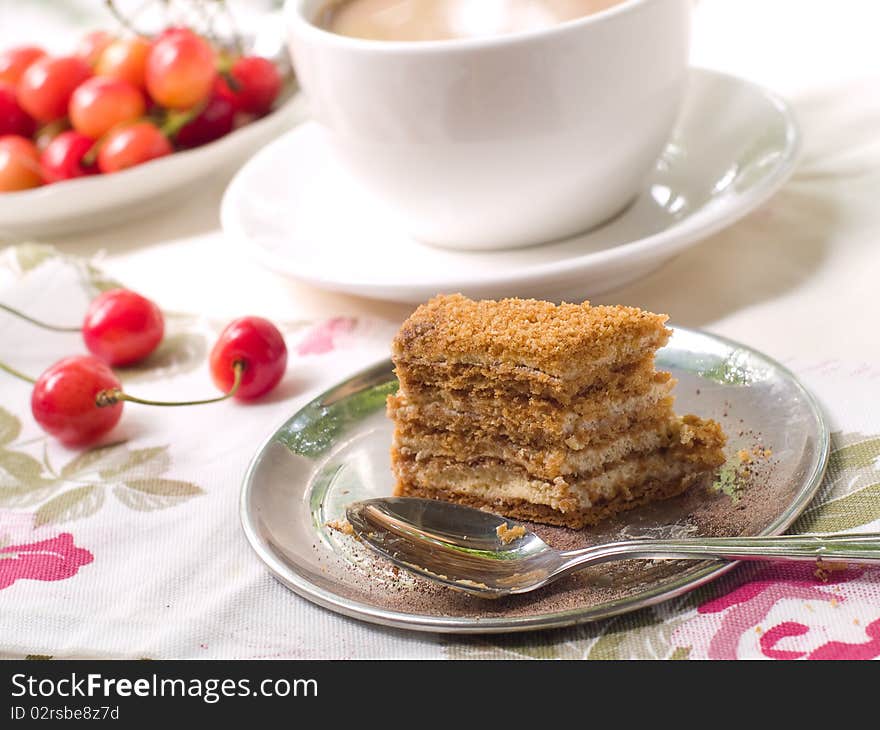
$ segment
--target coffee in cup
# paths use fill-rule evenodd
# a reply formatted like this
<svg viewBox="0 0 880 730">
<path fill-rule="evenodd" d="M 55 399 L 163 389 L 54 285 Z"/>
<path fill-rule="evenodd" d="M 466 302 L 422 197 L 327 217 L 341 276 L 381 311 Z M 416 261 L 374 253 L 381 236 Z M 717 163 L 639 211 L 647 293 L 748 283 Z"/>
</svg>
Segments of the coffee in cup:
<svg viewBox="0 0 880 730">
<path fill-rule="evenodd" d="M 481 37 L 543 29 L 608 9 L 623 0 L 328 0 L 314 16 L 314 23 L 331 32 L 355 38 L 385 41 L 418 41 Z"/>
</svg>

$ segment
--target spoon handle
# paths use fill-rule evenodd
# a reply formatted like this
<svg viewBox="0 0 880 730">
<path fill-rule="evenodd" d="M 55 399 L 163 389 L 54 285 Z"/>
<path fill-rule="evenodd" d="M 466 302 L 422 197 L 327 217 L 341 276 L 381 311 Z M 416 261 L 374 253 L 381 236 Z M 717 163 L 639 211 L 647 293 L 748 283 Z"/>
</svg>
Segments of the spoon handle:
<svg viewBox="0 0 880 730">
<path fill-rule="evenodd" d="M 869 564 L 880 563 L 880 533 L 854 534 L 794 535 L 743 537 L 711 537 L 662 540 L 642 539 L 604 544 L 580 550 L 562 552 L 561 557 L 566 561 L 561 571 L 566 573 L 580 566 L 630 558 L 657 559 L 714 559 L 760 561 L 792 561 L 811 562 L 820 561 L 856 564 Z"/>
</svg>

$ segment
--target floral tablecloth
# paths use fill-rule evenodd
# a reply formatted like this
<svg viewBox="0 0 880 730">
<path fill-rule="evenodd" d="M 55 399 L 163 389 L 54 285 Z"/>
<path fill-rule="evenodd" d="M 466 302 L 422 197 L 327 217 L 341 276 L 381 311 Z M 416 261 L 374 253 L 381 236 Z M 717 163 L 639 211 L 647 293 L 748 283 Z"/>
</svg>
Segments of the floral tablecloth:
<svg viewBox="0 0 880 730">
<path fill-rule="evenodd" d="M 190 409 L 149 409 L 127 404 L 123 423 L 101 448 L 76 453 L 45 439 L 29 415 L 27 384 L 0 378 L 0 656 L 80 657 L 495 658 L 874 658 L 880 656 L 880 569 L 815 572 L 815 567 L 741 566 L 714 583 L 654 608 L 583 627 L 541 633 L 475 638 L 424 635 L 380 628 L 337 616 L 290 593 L 269 577 L 248 547 L 238 525 L 237 505 L 241 476 L 258 443 L 299 405 L 323 388 L 386 354 L 389 340 L 408 308 L 324 293 L 286 282 L 246 260 L 218 230 L 217 205 L 228 175 L 211 181 L 166 214 L 105 230 L 0 250 L 0 300 L 48 320 L 76 323 L 91 296 L 117 279 L 157 300 L 168 314 L 168 340 L 150 365 L 124 373 L 125 385 L 140 395 L 167 398 L 211 394 L 205 353 L 225 320 L 247 312 L 269 316 L 283 328 L 291 353 L 290 373 L 272 398 L 250 407 L 230 402 Z M 873 45 L 880 7 L 857 0 L 823 3 L 702 0 L 696 8 L 694 61 L 762 82 L 791 98 L 805 132 L 805 154 L 793 179 L 765 207 L 641 281 L 602 298 L 671 313 L 674 323 L 705 328 L 745 342 L 788 364 L 819 398 L 834 432 L 831 465 L 817 501 L 796 524 L 797 531 L 877 530 L 880 526 L 880 340 L 876 330 L 880 268 L 880 60 Z M 0 43 L 91 24 L 100 16 L 100 3 L 22 2 L 0 8 Z M 0 320 L 0 358 L 34 374 L 62 355 L 83 351 L 77 335 L 50 335 L 7 317 Z"/>
</svg>

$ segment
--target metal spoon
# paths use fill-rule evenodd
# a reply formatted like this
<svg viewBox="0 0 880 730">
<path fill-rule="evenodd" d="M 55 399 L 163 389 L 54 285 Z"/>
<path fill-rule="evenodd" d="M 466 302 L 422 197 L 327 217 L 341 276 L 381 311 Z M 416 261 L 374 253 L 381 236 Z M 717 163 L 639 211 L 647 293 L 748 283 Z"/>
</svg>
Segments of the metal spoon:
<svg viewBox="0 0 880 730">
<path fill-rule="evenodd" d="M 880 563 L 880 533 L 666 539 L 642 539 L 600 544 L 578 550 L 556 551 L 520 523 L 479 510 L 441 501 L 413 498 L 378 498 L 355 503 L 347 508 L 347 517 L 355 532 L 367 545 L 399 566 L 427 578 L 480 597 L 493 598 L 535 590 L 573 572 L 605 562 L 627 559 L 689 559 L 821 561 L 855 564 Z"/>
</svg>

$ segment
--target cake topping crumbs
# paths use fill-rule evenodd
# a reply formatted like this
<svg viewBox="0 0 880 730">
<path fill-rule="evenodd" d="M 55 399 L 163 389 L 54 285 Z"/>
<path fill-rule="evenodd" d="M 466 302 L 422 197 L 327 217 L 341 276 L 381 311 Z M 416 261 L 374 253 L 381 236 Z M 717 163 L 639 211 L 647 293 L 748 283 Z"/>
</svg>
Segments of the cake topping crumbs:
<svg viewBox="0 0 880 730">
<path fill-rule="evenodd" d="M 507 523 L 503 523 L 496 528 L 496 534 L 504 545 L 508 544 L 522 537 L 526 534 L 526 530 L 524 526 L 520 525 L 516 525 L 512 527 Z"/>
<path fill-rule="evenodd" d="M 746 449 L 742 449 L 737 452 L 737 456 L 742 463 L 747 464 L 752 464 L 752 456 L 750 452 Z"/>
<path fill-rule="evenodd" d="M 838 572 L 848 570 L 848 564 L 844 562 L 834 561 L 829 561 L 819 558 L 816 562 L 816 569 L 814 572 L 814 576 L 823 583 L 827 583 L 833 572 Z"/>
<path fill-rule="evenodd" d="M 671 331 L 664 326 L 669 316 L 624 306 L 591 306 L 589 302 L 555 305 L 550 302 L 527 299 L 513 299 L 473 301 L 459 294 L 438 296 L 421 306 L 407 319 L 393 342 L 393 356 L 445 362 L 461 361 L 474 362 L 475 357 L 495 362 L 502 360 L 511 361 L 557 375 L 563 375 L 582 359 L 592 360 L 608 354 L 623 343 L 657 349 L 668 342 Z"/>
<path fill-rule="evenodd" d="M 347 520 L 341 520 L 340 519 L 328 521 L 326 524 L 327 527 L 333 530 L 349 536 L 354 536 L 355 534 L 353 527 Z"/>
</svg>

